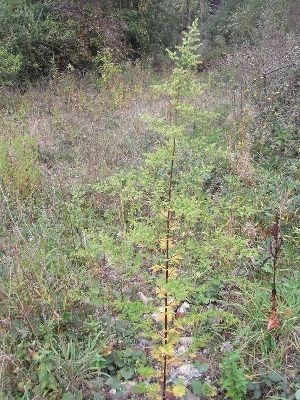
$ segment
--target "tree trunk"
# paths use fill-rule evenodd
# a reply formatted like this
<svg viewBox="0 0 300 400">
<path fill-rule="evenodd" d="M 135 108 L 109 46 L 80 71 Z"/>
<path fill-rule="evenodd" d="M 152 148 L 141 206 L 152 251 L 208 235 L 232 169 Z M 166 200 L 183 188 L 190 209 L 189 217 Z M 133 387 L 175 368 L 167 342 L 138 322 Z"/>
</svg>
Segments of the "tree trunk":
<svg viewBox="0 0 300 400">
<path fill-rule="evenodd" d="M 199 0 L 200 12 L 200 22 L 202 23 L 204 19 L 205 9 L 205 0 Z"/>
<path fill-rule="evenodd" d="M 191 13 L 190 4 L 190 0 L 186 0 L 186 25 L 187 27 L 191 25 Z"/>
</svg>

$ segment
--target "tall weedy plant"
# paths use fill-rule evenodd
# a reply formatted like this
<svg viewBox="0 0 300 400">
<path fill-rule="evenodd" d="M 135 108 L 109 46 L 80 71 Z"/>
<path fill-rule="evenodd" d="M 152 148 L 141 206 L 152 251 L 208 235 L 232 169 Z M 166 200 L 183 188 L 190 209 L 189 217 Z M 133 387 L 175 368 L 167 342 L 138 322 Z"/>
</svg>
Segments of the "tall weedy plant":
<svg viewBox="0 0 300 400">
<path fill-rule="evenodd" d="M 178 318 L 182 304 L 189 296 L 192 286 L 192 273 L 186 274 L 183 270 L 192 263 L 184 257 L 189 257 L 191 242 L 197 239 L 187 236 L 195 234 L 195 227 L 202 211 L 203 198 L 201 189 L 192 188 L 188 185 L 195 180 L 186 177 L 195 170 L 189 167 L 186 154 L 190 156 L 193 143 L 199 148 L 203 142 L 195 127 L 208 117 L 197 110 L 196 101 L 202 91 L 195 69 L 200 62 L 199 52 L 200 42 L 197 20 L 183 36 L 182 44 L 168 53 L 175 66 L 167 80 L 154 86 L 154 90 L 166 107 L 162 117 L 149 120 L 153 129 L 162 135 L 161 145 L 154 151 L 148 154 L 142 167 L 138 170 L 112 177 L 107 183 L 97 186 L 100 190 L 121 204 L 121 212 L 113 206 L 104 213 L 111 230 L 110 234 L 102 232 L 100 236 L 101 248 L 111 265 L 115 267 L 129 284 L 137 273 L 142 277 L 143 289 L 150 288 L 156 291 L 154 300 L 142 305 L 138 302 L 133 302 L 130 294 L 122 289 L 116 295 L 115 306 L 127 320 L 131 318 L 132 325 L 137 333 L 144 338 L 150 339 L 151 347 L 146 351 L 152 361 L 151 366 L 144 365 L 137 370 L 141 381 L 135 386 L 136 393 L 145 394 L 147 399 L 165 400 L 169 397 L 182 397 L 185 393 L 185 383 L 175 378 L 172 370 L 182 363 L 187 354 L 179 355 L 177 345 L 186 326 L 194 323 L 192 313 Z M 121 304 L 117 297 L 123 295 Z M 180 260 L 186 260 L 180 267 Z"/>
<path fill-rule="evenodd" d="M 191 100 L 199 90 L 199 84 L 195 75 L 195 68 L 200 63 L 199 54 L 200 41 L 197 19 L 183 36 L 182 45 L 176 48 L 175 52 L 167 51 L 175 66 L 168 81 L 155 87 L 155 90 L 167 99 L 167 112 L 165 117 L 154 121 L 154 125 L 166 138 L 164 146 L 165 154 L 165 164 L 169 164 L 168 178 L 164 206 L 162 214 L 165 219 L 164 236 L 160 238 L 162 264 L 152 266 L 152 271 L 157 274 L 156 284 L 158 297 L 163 300 L 163 306 L 160 310 L 160 320 L 162 324 L 162 343 L 153 348 L 152 355 L 162 365 L 160 377 L 161 384 L 157 386 L 153 393 L 155 398 L 166 400 L 169 391 L 177 397 L 183 396 L 185 391 L 184 385 L 180 381 L 168 388 L 168 379 L 170 367 L 180 362 L 175 355 L 175 346 L 179 339 L 180 323 L 175 317 L 174 309 L 178 304 L 176 297 L 176 292 L 178 288 L 178 283 L 176 278 L 178 274 L 177 268 L 180 258 L 176 251 L 176 217 L 173 207 L 173 193 L 176 189 L 175 175 L 176 159 L 176 149 L 184 136 L 190 123 L 194 108 Z"/>
</svg>

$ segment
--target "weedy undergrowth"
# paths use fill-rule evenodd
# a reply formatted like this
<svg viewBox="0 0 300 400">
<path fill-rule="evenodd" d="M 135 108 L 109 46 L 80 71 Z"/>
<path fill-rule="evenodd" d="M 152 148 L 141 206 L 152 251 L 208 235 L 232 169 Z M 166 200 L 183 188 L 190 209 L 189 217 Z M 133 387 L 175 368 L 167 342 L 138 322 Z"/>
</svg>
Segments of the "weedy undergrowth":
<svg viewBox="0 0 300 400">
<path fill-rule="evenodd" d="M 102 97 L 109 101 L 109 107 L 113 109 L 117 109 L 129 104 L 134 99 L 143 92 L 145 92 L 144 82 L 148 79 L 147 76 L 148 73 L 146 68 L 141 68 L 141 63 L 137 62 L 124 64 L 120 64 L 116 63 L 113 56 L 113 52 L 110 48 L 106 48 L 100 53 L 98 53 L 94 60 L 94 68 L 97 75 L 97 85 L 100 89 L 102 93 Z"/>
</svg>

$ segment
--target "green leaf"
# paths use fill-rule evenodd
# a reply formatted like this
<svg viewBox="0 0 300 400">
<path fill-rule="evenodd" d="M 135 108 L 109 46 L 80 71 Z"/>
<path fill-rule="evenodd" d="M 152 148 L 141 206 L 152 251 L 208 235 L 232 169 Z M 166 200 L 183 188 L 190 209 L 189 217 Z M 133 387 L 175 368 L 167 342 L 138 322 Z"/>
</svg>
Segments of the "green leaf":
<svg viewBox="0 0 300 400">
<path fill-rule="evenodd" d="M 114 361 L 116 365 L 120 368 L 124 367 L 125 362 L 124 361 L 122 358 L 116 357 L 115 357 Z"/>
<path fill-rule="evenodd" d="M 283 380 L 282 376 L 278 373 L 276 372 L 272 372 L 268 374 L 267 377 L 273 382 L 282 382 Z"/>
<path fill-rule="evenodd" d="M 273 271 L 272 265 L 267 263 L 261 268 L 264 272 L 270 273 L 274 272 Z"/>
<path fill-rule="evenodd" d="M 139 394 L 145 394 L 147 391 L 147 386 L 144 382 L 140 382 L 136 384 L 133 388 L 134 393 Z"/>
<path fill-rule="evenodd" d="M 262 395 L 262 391 L 259 389 L 257 390 L 255 390 L 253 394 L 255 400 L 256 399 L 260 399 Z"/>
<path fill-rule="evenodd" d="M 300 387 L 295 393 L 295 398 L 296 400 L 300 400 Z"/>
<path fill-rule="evenodd" d="M 137 371 L 138 375 L 143 376 L 141 377 L 147 378 L 151 377 L 155 375 L 155 373 L 154 369 L 150 366 L 142 366 L 144 367 L 139 367 Z"/>
<path fill-rule="evenodd" d="M 76 391 L 74 394 L 70 392 L 66 392 L 64 395 L 63 393 L 62 400 L 81 400 L 83 399 L 83 395 L 82 395 L 81 391 Z"/>
<path fill-rule="evenodd" d="M 272 381 L 270 379 L 266 378 L 264 378 L 263 382 L 264 380 L 264 382 L 268 387 L 272 387 Z"/>
<path fill-rule="evenodd" d="M 192 388 L 192 390 L 194 394 L 200 396 L 202 393 L 202 389 L 203 385 L 201 381 L 199 380 L 194 380 L 191 382 Z"/>
<path fill-rule="evenodd" d="M 72 313 L 70 312 L 65 311 L 64 313 L 63 311 L 62 317 L 63 321 L 68 321 L 72 319 Z"/>
<path fill-rule="evenodd" d="M 105 400 L 105 399 L 104 395 L 103 395 L 99 393 L 95 394 L 94 393 L 94 397 L 93 400 Z"/>
<path fill-rule="evenodd" d="M 66 392 L 68 393 L 64 393 L 62 397 L 62 400 L 75 400 L 75 399 L 74 395 L 70 392 Z"/>
<path fill-rule="evenodd" d="M 209 367 L 209 364 L 203 364 L 199 362 L 195 362 L 195 366 L 198 370 L 200 373 L 204 373 L 208 371 Z"/>
<path fill-rule="evenodd" d="M 134 372 L 135 372 L 133 368 L 127 367 L 125 367 L 120 370 L 121 374 L 125 380 L 128 380 L 134 376 Z"/>
<path fill-rule="evenodd" d="M 119 391 L 122 389 L 121 380 L 119 378 L 113 377 L 111 377 L 107 379 L 106 384 L 112 388 L 118 391 Z"/>
<path fill-rule="evenodd" d="M 95 354 L 92 360 L 91 361 L 91 368 L 97 369 L 101 369 L 105 367 L 106 365 L 106 360 L 99 354 Z"/>
</svg>

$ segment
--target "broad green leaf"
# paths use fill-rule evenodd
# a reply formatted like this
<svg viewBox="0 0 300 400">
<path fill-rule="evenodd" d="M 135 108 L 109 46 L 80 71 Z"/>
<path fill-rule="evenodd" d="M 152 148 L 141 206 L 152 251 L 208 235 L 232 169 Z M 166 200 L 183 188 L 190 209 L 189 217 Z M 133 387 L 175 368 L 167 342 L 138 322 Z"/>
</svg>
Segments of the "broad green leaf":
<svg viewBox="0 0 300 400">
<path fill-rule="evenodd" d="M 202 389 L 203 385 L 201 381 L 199 380 L 194 380 L 191 382 L 192 388 L 192 390 L 195 395 L 199 395 L 199 397 L 202 393 Z"/>
<path fill-rule="evenodd" d="M 111 377 L 107 379 L 106 384 L 112 388 L 118 391 L 121 390 L 122 386 L 121 384 L 121 380 L 119 378 L 113 377 Z"/>
<path fill-rule="evenodd" d="M 283 378 L 282 377 L 279 373 L 275 372 L 272 372 L 267 375 L 267 377 L 273 382 L 282 382 Z"/>
<path fill-rule="evenodd" d="M 125 367 L 120 370 L 121 374 L 125 380 L 129 380 L 130 379 L 134 376 L 134 372 L 135 372 L 133 368 L 127 367 Z"/>
<path fill-rule="evenodd" d="M 200 373 L 204 373 L 208 371 L 209 367 L 209 364 L 204 364 L 197 362 L 195 362 L 195 365 L 198 370 Z"/>
</svg>

